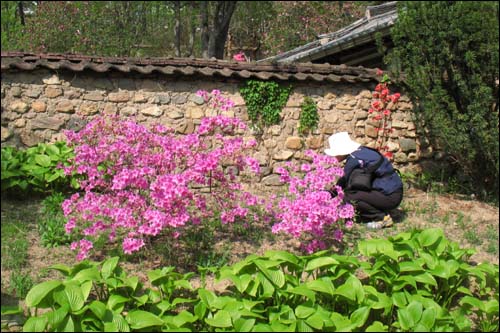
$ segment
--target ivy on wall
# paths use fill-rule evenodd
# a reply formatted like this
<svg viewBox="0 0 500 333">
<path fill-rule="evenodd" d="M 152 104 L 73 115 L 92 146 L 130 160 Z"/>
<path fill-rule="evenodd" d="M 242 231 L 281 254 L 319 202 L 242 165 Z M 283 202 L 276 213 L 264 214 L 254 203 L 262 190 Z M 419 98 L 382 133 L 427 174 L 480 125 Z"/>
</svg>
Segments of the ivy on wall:
<svg viewBox="0 0 500 333">
<path fill-rule="evenodd" d="M 301 111 L 299 121 L 299 134 L 305 134 L 309 131 L 316 129 L 319 122 L 319 117 L 316 104 L 312 98 L 307 96 L 301 105 Z"/>
<path fill-rule="evenodd" d="M 282 109 L 286 104 L 292 89 L 292 86 L 284 87 L 275 82 L 269 81 L 248 80 L 243 87 L 240 88 L 240 93 L 245 101 L 249 117 L 253 125 L 259 128 L 270 125 L 278 124 L 280 120 L 280 114 Z"/>
</svg>

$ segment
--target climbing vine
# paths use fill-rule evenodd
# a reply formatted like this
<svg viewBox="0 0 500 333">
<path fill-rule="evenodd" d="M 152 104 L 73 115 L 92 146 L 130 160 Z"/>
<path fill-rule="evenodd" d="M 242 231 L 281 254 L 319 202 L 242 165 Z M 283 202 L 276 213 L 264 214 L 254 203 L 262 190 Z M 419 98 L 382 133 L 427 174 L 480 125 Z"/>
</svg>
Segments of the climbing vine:
<svg viewBox="0 0 500 333">
<path fill-rule="evenodd" d="M 309 131 L 314 130 L 317 126 L 319 121 L 319 117 L 316 104 L 311 97 L 305 97 L 303 102 L 301 105 L 301 110 L 299 122 L 299 133 L 304 134 Z"/>
<path fill-rule="evenodd" d="M 270 125 L 278 124 L 280 120 L 280 114 L 282 109 L 286 104 L 292 88 L 291 86 L 287 87 L 281 87 L 278 83 L 270 81 L 266 81 L 248 80 L 240 90 L 240 93 L 245 101 L 249 117 L 253 125 L 259 128 Z"/>
</svg>

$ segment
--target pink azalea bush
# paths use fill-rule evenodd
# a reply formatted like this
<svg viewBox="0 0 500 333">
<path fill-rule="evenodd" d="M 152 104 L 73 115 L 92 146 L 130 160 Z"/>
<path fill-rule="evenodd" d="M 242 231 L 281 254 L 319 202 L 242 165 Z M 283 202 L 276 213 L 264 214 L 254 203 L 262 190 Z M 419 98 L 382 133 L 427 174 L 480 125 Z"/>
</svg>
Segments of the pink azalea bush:
<svg viewBox="0 0 500 333">
<path fill-rule="evenodd" d="M 188 135 L 175 135 L 174 130 L 158 125 L 148 128 L 132 121 L 110 116 L 93 118 L 79 133 L 67 131 L 68 145 L 74 147 L 75 157 L 71 167 L 65 169 L 67 175 L 74 171 L 85 176 L 80 185 L 83 192 L 75 194 L 63 202 L 63 210 L 68 219 L 65 231 L 79 234 L 82 240 L 72 243 L 71 248 L 78 251 L 77 259 L 81 260 L 88 257 L 89 252 L 93 247 L 93 239 L 104 233 L 112 241 L 121 241 L 124 253 L 130 254 L 142 248 L 147 238 L 157 236 L 163 231 L 168 231 L 174 239 L 182 227 L 188 224 L 198 224 L 203 219 L 213 217 L 215 211 L 222 212 L 221 223 L 230 223 L 247 215 L 251 206 L 257 205 L 260 201 L 250 194 L 243 191 L 241 185 L 235 181 L 235 175 L 225 172 L 223 166 L 231 165 L 241 170 L 247 168 L 256 173 L 260 172 L 257 160 L 245 156 L 244 152 L 255 145 L 255 141 L 244 142 L 242 138 L 233 134 L 245 129 L 245 124 L 237 119 L 220 116 L 204 119 L 195 133 Z M 208 189 L 205 193 L 200 188 Z"/>
<path fill-rule="evenodd" d="M 335 185 L 337 180 L 343 175 L 343 170 L 336 159 L 327 155 L 315 153 L 311 150 L 304 153 L 312 159 L 312 164 L 302 164 L 301 166 L 288 162 L 285 167 L 277 168 L 281 181 L 288 184 L 289 195 L 285 196 L 278 200 L 276 217 L 279 222 L 272 227 L 273 233 L 283 232 L 288 233 L 298 238 L 304 235 L 311 235 L 315 238 L 311 242 L 304 244 L 305 250 L 309 253 L 325 248 L 326 243 L 322 240 L 328 237 L 327 230 L 333 229 L 333 237 L 338 241 L 342 241 L 344 230 L 352 227 L 354 214 L 353 205 L 343 202 L 344 193 L 341 187 Z M 337 196 L 333 197 L 326 189 L 336 189 Z"/>
</svg>

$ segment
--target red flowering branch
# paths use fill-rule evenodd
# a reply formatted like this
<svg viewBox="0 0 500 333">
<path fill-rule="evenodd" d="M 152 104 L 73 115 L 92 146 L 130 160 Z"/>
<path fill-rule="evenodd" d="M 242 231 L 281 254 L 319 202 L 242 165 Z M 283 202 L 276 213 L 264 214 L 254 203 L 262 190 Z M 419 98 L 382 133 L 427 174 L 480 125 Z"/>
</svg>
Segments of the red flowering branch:
<svg viewBox="0 0 500 333">
<path fill-rule="evenodd" d="M 390 160 L 393 158 L 393 154 L 389 150 L 387 144 L 390 133 L 392 133 L 391 118 L 392 112 L 389 110 L 394 108 L 400 97 L 400 93 L 391 94 L 389 89 L 390 79 L 382 70 L 378 69 L 376 75 L 383 76 L 379 84 L 375 88 L 375 90 L 372 95 L 373 100 L 371 107 L 368 112 L 372 115 L 372 119 L 379 121 L 381 126 L 375 128 L 377 132 L 376 149 L 377 149 Z"/>
</svg>

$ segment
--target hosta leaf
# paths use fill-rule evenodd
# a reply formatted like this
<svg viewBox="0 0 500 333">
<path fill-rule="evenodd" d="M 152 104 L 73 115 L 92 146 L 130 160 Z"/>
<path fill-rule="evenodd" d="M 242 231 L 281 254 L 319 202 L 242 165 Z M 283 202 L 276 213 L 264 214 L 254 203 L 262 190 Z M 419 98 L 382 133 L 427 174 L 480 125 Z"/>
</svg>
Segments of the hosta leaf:
<svg viewBox="0 0 500 333">
<path fill-rule="evenodd" d="M 375 322 L 366 328 L 365 332 L 388 332 L 388 326 L 378 321 L 375 321 Z"/>
<path fill-rule="evenodd" d="M 117 266 L 119 259 L 119 257 L 114 257 L 107 259 L 102 265 L 101 274 L 104 280 L 108 278 L 112 275 L 114 270 Z"/>
<path fill-rule="evenodd" d="M 299 305 L 295 310 L 295 314 L 297 317 L 298 318 L 306 318 L 313 314 L 316 310 L 315 308 L 301 305 Z"/>
<path fill-rule="evenodd" d="M 297 330 L 300 332 L 314 332 L 313 328 L 306 323 L 305 321 L 301 320 L 297 320 Z"/>
<path fill-rule="evenodd" d="M 129 325 L 123 316 L 119 314 L 113 314 L 113 316 L 112 323 L 117 327 L 119 332 L 130 332 L 130 328 Z"/>
<path fill-rule="evenodd" d="M 115 310 L 115 307 L 120 304 L 128 302 L 131 299 L 117 294 L 112 294 L 109 298 L 107 303 L 107 307 L 112 310 Z"/>
<path fill-rule="evenodd" d="M 23 327 L 23 331 L 26 332 L 44 332 L 47 325 L 48 320 L 46 316 L 40 316 L 36 317 L 31 317 L 24 323 Z"/>
<path fill-rule="evenodd" d="M 105 304 L 100 301 L 96 300 L 94 300 L 91 304 L 90 302 L 89 308 L 96 316 L 98 318 L 101 320 L 103 320 L 106 314 L 106 311 L 110 311 L 106 308 Z"/>
<path fill-rule="evenodd" d="M 315 258 L 307 262 L 305 269 L 305 271 L 311 271 L 321 267 L 334 265 L 338 265 L 339 263 L 337 260 L 332 257 L 325 257 Z"/>
<path fill-rule="evenodd" d="M 55 326 L 62 322 L 68 314 L 68 306 L 63 306 L 65 307 L 61 307 L 56 310 L 48 312 L 45 315 L 47 316 L 48 324 L 52 326 Z"/>
<path fill-rule="evenodd" d="M 68 300 L 68 303 L 72 312 L 75 312 L 79 310 L 83 307 L 85 301 L 80 286 L 75 284 L 69 284 L 65 286 L 64 292 Z"/>
<path fill-rule="evenodd" d="M 306 283 L 306 286 L 312 290 L 317 291 L 328 294 L 329 295 L 333 295 L 334 293 L 334 288 L 333 284 L 330 279 L 326 278 L 323 278 L 315 280 Z"/>
<path fill-rule="evenodd" d="M 44 167 L 49 167 L 51 164 L 51 160 L 49 156 L 45 155 L 37 154 L 34 158 L 36 163 L 41 166 Z"/>
<path fill-rule="evenodd" d="M 25 300 L 27 307 L 35 307 L 51 292 L 62 284 L 60 281 L 46 281 L 34 286 L 28 293 Z"/>
<path fill-rule="evenodd" d="M 369 240 L 364 240 L 359 242 L 358 245 L 359 252 L 363 255 L 369 257 L 373 255 L 381 253 L 384 254 L 390 251 L 394 251 L 393 245 L 390 241 L 383 239 L 371 239 Z"/>
<path fill-rule="evenodd" d="M 230 313 L 224 310 L 220 310 L 215 314 L 213 318 L 205 318 L 205 322 L 210 325 L 214 327 L 231 327 L 232 325 Z"/>
<path fill-rule="evenodd" d="M 397 293 L 393 293 L 392 298 L 393 303 L 398 307 L 403 308 L 408 304 L 405 294 L 402 292 L 395 292 Z"/>
<path fill-rule="evenodd" d="M 89 268 L 83 269 L 79 271 L 75 275 L 73 278 L 74 280 L 82 282 L 85 281 L 98 281 L 102 278 L 100 274 L 96 267 L 91 267 Z"/>
<path fill-rule="evenodd" d="M 471 305 L 473 307 L 477 308 L 482 311 L 485 311 L 485 303 L 481 300 L 477 298 L 468 296 L 464 296 L 460 301 L 460 305 L 467 304 Z"/>
<path fill-rule="evenodd" d="M 423 272 L 423 273 L 416 275 L 413 276 L 415 280 L 415 281 L 437 287 L 437 282 L 433 276 L 429 273 L 427 272 Z"/>
<path fill-rule="evenodd" d="M 71 268 L 65 265 L 61 264 L 56 264 L 51 266 L 50 265 L 49 269 L 53 269 L 58 271 L 62 273 L 64 276 L 68 276 L 70 274 L 71 270 Z"/>
<path fill-rule="evenodd" d="M 287 290 L 291 293 L 292 293 L 300 295 L 305 296 L 312 301 L 315 302 L 315 295 L 314 291 L 311 290 L 304 286 L 300 286 Z"/>
<path fill-rule="evenodd" d="M 162 319 L 155 315 L 149 312 L 140 310 L 135 310 L 127 313 L 126 319 L 132 329 L 142 329 L 147 327 L 158 326 L 162 326 L 164 323 Z"/>
<path fill-rule="evenodd" d="M 434 308 L 428 308 L 423 311 L 421 321 L 420 319 L 420 324 L 421 324 L 426 327 L 426 331 L 430 331 L 434 326 L 435 321 L 436 317 L 436 312 Z"/>
<path fill-rule="evenodd" d="M 431 229 L 426 229 L 421 232 L 418 236 L 417 238 L 419 242 L 422 247 L 427 247 L 432 245 L 443 238 L 443 232 L 441 229 L 437 228 L 433 228 Z"/>
<path fill-rule="evenodd" d="M 418 264 L 414 262 L 410 261 L 405 261 L 407 262 L 402 262 L 399 264 L 400 270 L 400 272 L 408 272 L 417 271 L 421 271 L 423 270 L 421 266 Z"/>
<path fill-rule="evenodd" d="M 299 260 L 296 255 L 293 254 L 285 251 L 281 251 L 269 250 L 265 252 L 265 256 L 266 256 L 271 260 L 273 260 L 285 262 L 295 264 L 297 264 Z"/>
<path fill-rule="evenodd" d="M 351 314 L 350 319 L 352 324 L 356 327 L 362 327 L 365 323 L 370 313 L 370 308 L 366 306 L 357 309 Z"/>
<path fill-rule="evenodd" d="M 236 332 L 250 332 L 254 326 L 255 324 L 255 320 L 254 318 L 250 319 L 240 318 L 234 322 L 234 328 Z"/>
<path fill-rule="evenodd" d="M 183 325 L 187 323 L 191 323 L 195 322 L 198 318 L 189 312 L 185 310 L 184 310 L 181 312 L 173 318 L 172 317 L 172 322 L 175 326 L 179 328 L 183 326 Z"/>
</svg>

